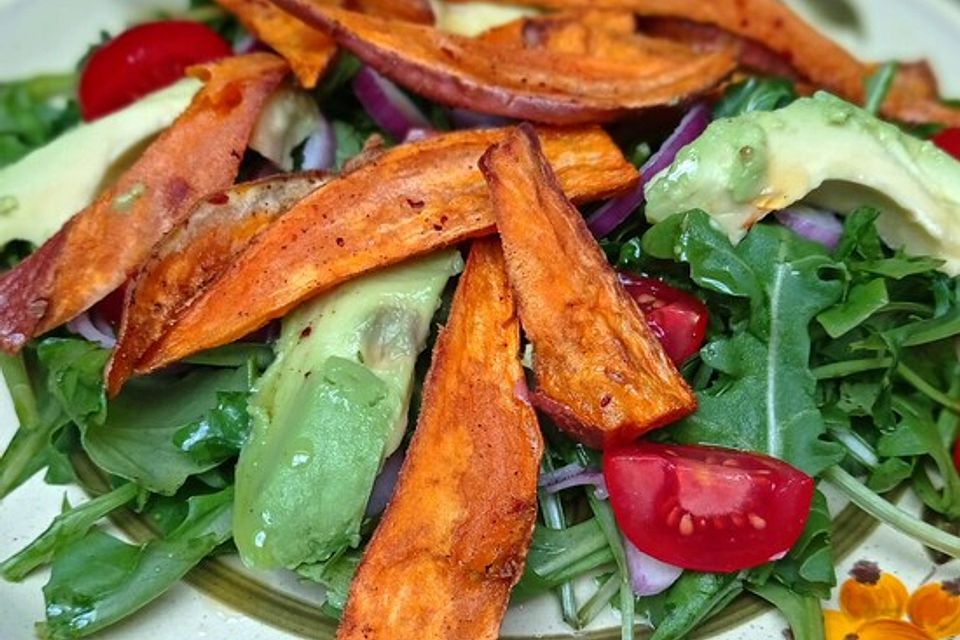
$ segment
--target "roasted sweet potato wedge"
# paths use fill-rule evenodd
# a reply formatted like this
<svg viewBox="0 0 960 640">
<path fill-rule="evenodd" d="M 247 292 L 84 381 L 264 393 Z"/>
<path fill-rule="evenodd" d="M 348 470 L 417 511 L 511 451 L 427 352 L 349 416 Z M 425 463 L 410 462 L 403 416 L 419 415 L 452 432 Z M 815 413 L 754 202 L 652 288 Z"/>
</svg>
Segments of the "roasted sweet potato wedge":
<svg viewBox="0 0 960 640">
<path fill-rule="evenodd" d="M 422 24 L 431 24 L 435 23 L 435 17 L 429 0 L 346 0 L 341 4 L 347 9 L 368 14 L 392 18 Z"/>
<path fill-rule="evenodd" d="M 302 301 L 359 274 L 474 237 L 493 233 L 495 223 L 485 184 L 476 163 L 487 147 L 506 138 L 508 129 L 452 132 L 390 149 L 364 165 L 316 190 L 258 236 L 217 282 L 209 286 L 137 364 L 136 370 L 142 374 L 201 350 L 234 341 L 288 311 Z M 598 199 L 629 188 L 638 179 L 636 172 L 601 128 L 542 130 L 544 149 L 567 195 L 576 202 Z"/>
<path fill-rule="evenodd" d="M 449 34 L 430 27 L 392 21 L 328 7 L 313 0 L 274 0 L 278 5 L 330 34 L 343 46 L 379 72 L 411 90 L 440 103 L 498 115 L 554 124 L 571 124 L 609 121 L 646 108 L 683 103 L 713 88 L 731 72 L 735 63 L 731 55 L 721 52 L 693 55 L 680 59 L 640 47 L 631 48 L 632 55 L 600 58 L 535 49 L 507 48 L 486 41 Z"/>
<path fill-rule="evenodd" d="M 523 328 L 534 349 L 535 404 L 579 440 L 595 448 L 627 440 L 695 411 L 696 399 L 647 326 L 640 310 L 618 281 L 578 211 L 566 199 L 543 156 L 539 142 L 527 125 L 521 125 L 509 139 L 488 151 L 479 162 L 488 184 L 505 255 L 510 282 L 517 298 Z"/>
<path fill-rule="evenodd" d="M 777 0 L 706 1 L 702 0 L 495 0 L 507 4 L 517 4 L 565 10 L 601 9 L 633 11 L 641 16 L 687 20 L 716 27 L 742 38 L 758 43 L 778 56 L 803 79 L 818 88 L 825 88 L 855 103 L 863 103 L 865 80 L 877 67 L 862 62 L 804 21 L 784 3 Z M 960 110 L 949 107 L 925 95 L 917 95 L 912 92 L 912 78 L 896 79 L 881 109 L 881 113 L 890 118 L 913 122 L 937 122 L 952 126 L 960 126 Z M 750 59 L 758 51 L 747 48 L 740 51 Z M 700 32 L 701 36 L 714 40 L 708 33 Z M 765 55 L 763 63 L 768 64 L 771 60 Z"/>
<path fill-rule="evenodd" d="M 189 212 L 202 195 L 228 187 L 234 180 L 251 131 L 263 105 L 289 71 L 281 58 L 264 53 L 228 58 L 192 71 L 207 82 L 188 108 L 144 153 L 126 173 L 91 205 L 73 216 L 60 232 L 40 250 L 38 257 L 26 260 L 0 279 L 0 291 L 17 304 L 0 304 L 0 348 L 16 352 L 26 340 L 66 322 L 116 289 L 148 256 L 157 241 Z"/>
<path fill-rule="evenodd" d="M 519 331 L 514 301 L 505 276 L 501 251 L 495 239 L 475 241 L 455 296 L 449 320 L 437 343 L 424 391 L 424 400 L 418 424 L 394 495 L 357 571 L 337 636 L 338 640 L 495 640 L 513 586 L 521 576 L 536 517 L 537 478 L 542 446 L 536 415 L 524 398 L 526 382 L 518 359 Z"/>
<path fill-rule="evenodd" d="M 478 36 L 479 39 L 505 47 L 540 49 L 559 54 L 574 55 L 622 62 L 652 55 L 675 60 L 675 64 L 687 64 L 692 57 L 700 54 L 692 47 L 666 39 L 649 37 L 636 32 L 636 17 L 632 12 L 624 11 L 589 10 L 525 17 L 492 29 Z M 724 47 L 713 47 L 713 51 L 721 51 Z"/>
<path fill-rule="evenodd" d="M 216 0 L 217 3 L 233 14 L 250 33 L 271 47 L 286 59 L 302 87 L 309 89 L 314 88 L 336 54 L 338 46 L 329 36 L 311 27 L 275 6 L 268 0 Z"/>
<path fill-rule="evenodd" d="M 106 372 L 107 391 L 114 396 L 132 372 L 135 364 L 145 352 L 198 296 L 225 271 L 259 233 L 300 200 L 330 178 L 322 174 L 309 173 L 285 174 L 239 185 L 208 196 L 197 205 L 186 220 L 162 239 L 127 292 L 118 339 Z"/>
</svg>

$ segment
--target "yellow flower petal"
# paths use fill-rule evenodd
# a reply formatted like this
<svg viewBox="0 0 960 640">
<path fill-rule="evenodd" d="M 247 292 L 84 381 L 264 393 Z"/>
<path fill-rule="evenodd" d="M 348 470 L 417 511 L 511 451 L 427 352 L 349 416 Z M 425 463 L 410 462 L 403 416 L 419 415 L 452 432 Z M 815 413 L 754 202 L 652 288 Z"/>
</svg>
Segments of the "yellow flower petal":
<svg viewBox="0 0 960 640">
<path fill-rule="evenodd" d="M 825 632 L 825 636 L 826 640 L 847 640 L 850 635 L 855 635 L 858 624 L 850 619 L 840 611 L 832 610 L 824 610 L 823 614 L 824 618 Z"/>
</svg>

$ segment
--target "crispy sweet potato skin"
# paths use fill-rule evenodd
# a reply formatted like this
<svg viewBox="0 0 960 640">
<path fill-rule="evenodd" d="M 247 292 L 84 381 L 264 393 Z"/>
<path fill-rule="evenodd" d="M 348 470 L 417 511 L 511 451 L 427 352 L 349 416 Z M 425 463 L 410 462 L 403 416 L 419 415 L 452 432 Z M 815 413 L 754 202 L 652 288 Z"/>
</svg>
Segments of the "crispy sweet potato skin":
<svg viewBox="0 0 960 640">
<path fill-rule="evenodd" d="M 668 39 L 651 37 L 638 33 L 636 17 L 631 11 L 587 10 L 524 17 L 492 29 L 479 35 L 478 39 L 504 47 L 546 50 L 557 54 L 583 56 L 614 61 L 634 61 L 645 57 L 656 56 L 680 65 L 688 63 L 691 58 L 702 53 L 692 47 Z M 711 51 L 734 51 L 734 47 L 714 46 Z"/>
<path fill-rule="evenodd" d="M 368 14 L 392 18 L 415 23 L 428 24 L 434 24 L 435 18 L 432 8 L 428 0 L 344 0 L 343 7 L 350 10 Z"/>
<path fill-rule="evenodd" d="M 536 517 L 537 476 L 543 445 L 533 408 L 524 401 L 525 379 L 518 360 L 519 330 L 514 302 L 505 276 L 501 251 L 494 238 L 475 242 L 455 296 L 449 322 L 437 342 L 425 387 L 423 406 L 394 497 L 370 543 L 353 582 L 337 640 L 464 640 L 495 640 L 511 589 L 521 576 Z"/>
<path fill-rule="evenodd" d="M 51 242 L 56 244 L 55 250 L 43 246 L 40 258 L 25 261 L 3 276 L 0 287 L 15 304 L 0 305 L 0 348 L 15 352 L 27 338 L 38 335 L 75 317 L 118 287 L 147 258 L 155 243 L 187 214 L 200 196 L 229 186 L 235 178 L 249 135 L 265 101 L 289 71 L 284 60 L 269 54 L 259 53 L 229 58 L 194 70 L 207 81 L 188 109 L 145 151 L 138 161 L 89 207 L 74 215 Z"/>
<path fill-rule="evenodd" d="M 560 53 L 547 50 L 503 47 L 480 39 L 466 38 L 419 25 L 397 22 L 328 7 L 311 0 L 274 0 L 278 5 L 330 34 L 338 43 L 387 77 L 437 102 L 498 115 L 562 125 L 610 121 L 647 108 L 676 105 L 711 90 L 734 69 L 734 57 L 724 52 L 688 54 L 684 60 L 642 47 L 631 47 L 629 56 L 597 57 Z"/>
<path fill-rule="evenodd" d="M 488 183 L 507 264 L 510 282 L 517 298 L 524 332 L 533 344 L 536 385 L 533 402 L 580 441 L 597 448 L 633 438 L 695 411 L 696 399 L 647 326 L 639 308 L 622 287 L 576 209 L 567 201 L 528 126 L 522 124 L 507 141 L 489 150 L 479 163 Z"/>
<path fill-rule="evenodd" d="M 331 38 L 322 32 L 310 27 L 277 7 L 268 0 L 214 0 L 221 6 L 236 16 L 247 30 L 274 49 L 287 60 L 301 86 L 308 89 L 313 89 L 337 53 L 337 45 Z"/>
<path fill-rule="evenodd" d="M 330 178 L 318 172 L 280 175 L 234 186 L 228 190 L 209 195 L 196 206 L 187 219 L 162 239 L 127 291 L 118 339 L 106 371 L 107 391 L 113 397 L 133 371 L 134 365 L 148 348 L 171 326 L 181 312 L 219 277 L 256 236 L 292 206 Z"/>
<path fill-rule="evenodd" d="M 506 4 L 518 4 L 564 10 L 601 9 L 634 11 L 640 16 L 682 19 L 715 26 L 737 36 L 760 44 L 778 56 L 800 76 L 818 88 L 825 88 L 852 102 L 862 103 L 864 98 L 864 82 L 877 66 L 861 62 L 844 49 L 808 24 L 782 2 L 775 0 L 708 1 L 702 0 L 494 0 Z M 910 122 L 936 122 L 951 126 L 960 126 L 960 109 L 951 108 L 924 92 L 919 95 L 915 92 L 916 78 L 908 71 L 898 75 L 881 109 L 883 116 Z M 756 61 L 754 49 L 746 48 L 740 52 L 747 56 L 746 62 Z M 771 61 L 765 55 L 764 66 Z"/>
<path fill-rule="evenodd" d="M 503 140 L 509 130 L 497 129 L 452 132 L 391 149 L 312 193 L 256 238 L 251 245 L 146 354 L 135 369 L 142 374 L 198 351 L 230 342 L 266 324 L 308 298 L 357 275 L 478 236 L 492 234 L 495 223 L 484 180 L 477 168 L 477 161 L 489 146 Z M 599 128 L 543 130 L 544 147 L 567 195 L 577 203 L 602 198 L 629 188 L 639 177 L 607 135 Z"/>
</svg>

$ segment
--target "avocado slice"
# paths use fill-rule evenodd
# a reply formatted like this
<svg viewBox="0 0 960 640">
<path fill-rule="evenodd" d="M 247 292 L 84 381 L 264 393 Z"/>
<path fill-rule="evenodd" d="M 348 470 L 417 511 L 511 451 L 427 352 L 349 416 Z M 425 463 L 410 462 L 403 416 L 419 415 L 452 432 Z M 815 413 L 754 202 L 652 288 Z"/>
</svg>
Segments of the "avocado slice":
<svg viewBox="0 0 960 640">
<path fill-rule="evenodd" d="M 415 363 L 425 344 L 432 318 L 447 280 L 463 267 L 457 251 L 445 251 L 355 279 L 303 305 L 283 320 L 282 333 L 277 345 L 277 357 L 256 386 L 250 405 L 253 421 L 252 434 L 242 450 L 236 471 L 234 538 L 244 563 L 254 568 L 294 567 L 326 560 L 347 547 L 358 545 L 365 508 L 376 476 L 384 459 L 399 447 L 405 431 Z"/>
<path fill-rule="evenodd" d="M 80 125 L 0 171 L 0 247 L 12 240 L 25 240 L 39 246 L 56 232 L 75 213 L 90 204 L 96 196 L 136 159 L 146 144 L 167 127 L 185 110 L 203 83 L 189 77 L 146 97 L 119 111 L 90 123 Z"/>
<path fill-rule="evenodd" d="M 771 212 L 801 200 L 843 213 L 864 205 L 876 207 L 881 213 L 876 225 L 886 244 L 916 255 L 930 255 L 946 260 L 941 269 L 951 275 L 960 274 L 960 163 L 931 143 L 921 140 L 832 95 L 822 92 L 773 112 L 757 111 L 713 122 L 699 138 L 679 152 L 672 165 L 653 178 L 645 187 L 647 218 L 653 223 L 689 209 L 703 209 L 734 243 L 742 239 L 750 227 Z"/>
</svg>

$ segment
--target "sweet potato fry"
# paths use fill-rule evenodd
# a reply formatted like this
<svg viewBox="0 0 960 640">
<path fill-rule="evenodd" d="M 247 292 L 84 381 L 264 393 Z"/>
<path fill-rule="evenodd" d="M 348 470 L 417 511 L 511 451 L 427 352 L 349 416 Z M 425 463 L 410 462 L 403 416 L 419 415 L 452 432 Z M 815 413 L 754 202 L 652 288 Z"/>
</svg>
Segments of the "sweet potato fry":
<svg viewBox="0 0 960 640">
<path fill-rule="evenodd" d="M 308 89 L 314 88 L 336 54 L 338 46 L 331 38 L 322 32 L 311 27 L 278 8 L 268 0 L 216 0 L 217 3 L 234 15 L 248 31 L 271 47 L 284 57 L 290 65 L 301 86 Z"/>
<path fill-rule="evenodd" d="M 504 274 L 502 253 L 494 239 L 475 242 L 455 296 L 450 319 L 435 348 L 419 421 L 392 502 L 367 548 L 351 588 L 337 640 L 496 639 L 512 587 L 521 576 L 536 517 L 537 476 L 542 446 L 536 415 L 524 398 L 525 380 L 518 360 L 519 332 L 514 302 Z"/>
<path fill-rule="evenodd" d="M 222 274 L 259 233 L 297 202 L 319 187 L 329 177 L 316 173 L 285 174 L 235 186 L 225 191 L 208 196 L 197 205 L 186 220 L 162 239 L 127 292 L 118 340 L 106 370 L 107 391 L 113 397 L 132 372 L 134 365 L 150 345 L 160 338 L 182 311 Z"/>
<path fill-rule="evenodd" d="M 576 209 L 565 198 L 552 171 L 546 163 L 536 137 L 526 125 L 521 125 L 507 141 L 492 148 L 479 162 L 487 181 L 506 258 L 508 275 L 517 299 L 523 328 L 534 349 L 535 404 L 583 443 L 599 448 L 613 442 L 626 441 L 696 410 L 696 399 L 647 326 L 639 308 L 622 287 Z"/>
<path fill-rule="evenodd" d="M 636 19 L 633 13 L 624 11 L 587 10 L 521 18 L 478 35 L 478 39 L 505 47 L 541 49 L 560 54 L 583 56 L 614 61 L 636 60 L 651 55 L 674 60 L 677 65 L 686 64 L 698 54 L 692 47 L 666 39 L 649 37 L 636 32 Z M 724 47 L 713 47 L 713 51 L 723 51 Z"/>
<path fill-rule="evenodd" d="M 474 237 L 493 233 L 495 223 L 485 184 L 476 163 L 487 147 L 506 138 L 507 130 L 469 130 L 450 133 L 390 149 L 368 163 L 313 192 L 259 236 L 218 281 L 209 287 L 137 364 L 136 370 L 142 374 L 201 350 L 234 341 L 288 311 L 302 301 L 359 274 Z M 546 152 L 568 196 L 578 203 L 608 196 L 634 185 L 638 175 L 605 133 L 598 128 L 545 130 L 541 133 Z"/>
<path fill-rule="evenodd" d="M 434 24 L 435 17 L 429 0 L 345 0 L 343 4 L 344 8 L 363 13 L 402 20 L 410 22 L 425 24 Z"/>
<path fill-rule="evenodd" d="M 864 83 L 876 66 L 861 62 L 840 46 L 806 23 L 784 3 L 777 0 L 706 1 L 702 0 L 495 0 L 507 4 L 517 4 L 565 10 L 602 9 L 632 11 L 643 17 L 675 18 L 715 26 L 737 36 L 760 44 L 777 55 L 803 78 L 819 88 L 825 88 L 852 102 L 862 103 L 865 95 Z M 960 126 L 960 109 L 951 108 L 928 96 L 911 93 L 910 78 L 896 81 L 881 108 L 883 116 L 910 122 L 937 122 L 950 126 Z M 748 56 L 756 52 L 748 48 L 743 50 Z"/>
<path fill-rule="evenodd" d="M 437 102 L 493 114 L 554 124 L 571 124 L 609 121 L 643 109 L 680 103 L 712 89 L 731 72 L 735 64 L 732 56 L 722 52 L 694 55 L 681 59 L 639 47 L 630 50 L 632 55 L 600 58 L 534 49 L 505 48 L 495 43 L 450 34 L 425 26 L 395 22 L 320 5 L 314 0 L 274 0 L 277 4 L 326 32 L 373 68 L 402 85 Z"/>
<path fill-rule="evenodd" d="M 553 50 L 584 54 L 591 52 L 591 38 L 596 32 L 623 35 L 633 35 L 636 31 L 636 19 L 632 12 L 624 11 L 584 10 L 524 17 L 493 28 L 478 35 L 477 39 L 507 47 L 520 47 L 533 48 L 546 46 Z"/>
<path fill-rule="evenodd" d="M 117 288 L 146 259 L 159 238 L 182 219 L 202 195 L 229 186 L 235 178 L 247 139 L 264 103 L 289 71 L 285 63 L 274 55 L 259 53 L 231 58 L 192 70 L 207 82 L 188 109 L 143 154 L 140 159 L 91 205 L 75 215 L 54 238 L 55 248 L 43 247 L 38 258 L 27 260 L 2 277 L 0 289 L 12 303 L 0 304 L 0 348 L 16 352 L 27 339 L 53 328 L 76 316 Z"/>
</svg>

